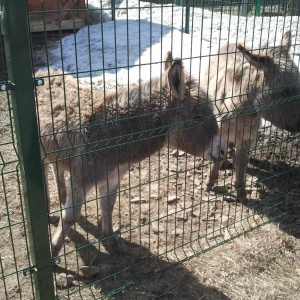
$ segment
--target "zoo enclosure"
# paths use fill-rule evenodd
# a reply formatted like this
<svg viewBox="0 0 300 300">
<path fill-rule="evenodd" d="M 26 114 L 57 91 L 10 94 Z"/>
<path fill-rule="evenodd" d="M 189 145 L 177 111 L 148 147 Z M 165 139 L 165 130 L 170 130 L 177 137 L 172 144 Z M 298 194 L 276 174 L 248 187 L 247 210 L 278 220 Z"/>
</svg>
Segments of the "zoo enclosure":
<svg viewBox="0 0 300 300">
<path fill-rule="evenodd" d="M 158 184 L 159 193 L 165 187 L 176 184 L 182 179 L 185 186 L 179 190 L 183 193 L 183 207 L 176 207 L 175 211 L 170 210 L 163 216 L 153 217 L 148 211 L 146 223 L 136 226 L 131 218 L 128 228 L 122 232 L 123 236 L 137 243 L 141 240 L 141 235 L 135 238 L 132 233 L 138 228 L 150 227 L 155 221 L 160 220 L 166 225 L 173 216 L 176 221 L 170 225 L 170 231 L 177 226 L 188 232 L 178 243 L 174 241 L 168 246 L 150 256 L 154 248 L 149 246 L 147 256 L 138 254 L 138 262 L 132 259 L 119 258 L 120 266 L 107 274 L 83 281 L 84 287 L 75 287 L 64 289 L 59 289 L 57 273 L 52 266 L 60 260 L 51 257 L 49 239 L 48 217 L 62 209 L 54 206 L 48 211 L 44 190 L 42 165 L 40 163 L 39 136 L 35 106 L 35 89 L 41 83 L 32 75 L 37 66 L 33 51 L 33 42 L 28 25 L 28 15 L 25 1 L 3 1 L 3 24 L 2 28 L 7 59 L 8 77 L 1 84 L 2 93 L 6 94 L 8 100 L 1 98 L 9 108 L 5 114 L 9 131 L 1 141 L 1 196 L 2 216 L 0 230 L 7 239 L 8 246 L 0 256 L 1 283 L 6 299 L 11 299 L 11 280 L 18 289 L 17 298 L 25 299 L 31 295 L 38 299 L 53 299 L 55 293 L 58 299 L 77 297 L 92 285 L 99 287 L 106 286 L 106 291 L 97 298 L 114 294 L 144 279 L 222 244 L 268 222 L 273 221 L 285 214 L 284 210 L 278 208 L 285 201 L 275 193 L 267 202 L 258 205 L 248 211 L 236 210 L 234 203 L 224 207 L 219 200 L 229 195 L 215 194 L 209 196 L 209 201 L 205 201 L 205 196 L 196 188 L 198 160 L 187 156 L 175 158 L 176 166 L 168 166 L 174 171 L 168 171 L 165 175 L 147 179 L 136 186 L 121 187 L 122 198 L 126 198 L 133 189 L 141 190 L 147 185 L 150 189 L 152 184 Z M 214 224 L 209 228 L 201 225 L 201 236 L 194 235 L 193 230 L 200 228 L 200 224 L 184 223 L 181 217 L 176 217 L 178 213 L 187 211 L 191 206 L 200 208 L 201 214 L 195 219 L 203 217 L 211 218 Z M 81 250 L 90 244 L 100 248 L 100 241 L 90 240 L 88 236 L 86 243 L 75 251 L 68 248 L 60 258 L 61 264 L 66 270 L 69 263 L 79 274 L 79 263 L 68 262 L 69 257 L 80 255 Z M 275 177 L 271 190 L 275 185 L 283 188 L 278 180 L 282 170 L 276 163 L 275 154 L 269 158 L 277 168 L 273 173 L 269 173 L 257 183 L 250 180 L 250 185 L 259 185 L 261 189 L 265 189 L 264 183 Z M 215 216 L 210 216 L 209 205 L 217 206 L 222 218 L 228 218 L 226 235 L 219 233 L 224 231 Z M 139 270 L 141 278 L 129 277 L 115 285 L 108 282 L 112 279 L 132 270 Z M 152 262 L 164 257 L 171 253 L 175 253 L 169 265 L 161 262 L 162 268 Z M 297 169 L 297 153 L 294 161 L 289 161 L 290 168 L 288 174 Z M 13 122 L 16 127 L 16 134 L 18 141 L 18 151 L 14 136 Z M 269 141 L 269 145 L 261 146 L 274 149 L 274 141 Z M 44 35 L 46 49 L 48 46 L 48 36 L 45 30 Z M 292 137 L 288 136 L 285 142 L 296 143 Z M 193 199 L 203 198 L 203 202 L 196 204 Z M 22 254 L 14 247 L 22 245 Z M 229 6 L 235 7 L 235 2 L 228 1 Z M 158 231 L 158 239 L 166 234 Z M 8 255 L 12 255 L 12 265 L 8 261 Z M 14 110 L 13 117 L 10 111 L 11 103 Z M 136 6 L 138 12 L 146 8 Z M 186 17 L 186 12 L 182 10 L 182 17 Z M 259 149 L 255 149 L 255 155 L 259 155 Z M 89 202 L 96 202 L 97 196 Z M 204 7 L 203 0 L 198 6 Z M 189 7 L 197 7 L 194 2 Z M 111 71 L 111 66 L 103 70 Z M 10 185 L 14 185 L 14 189 L 10 190 Z M 188 172 L 193 174 L 188 178 Z M 136 213 L 132 208 L 132 215 Z M 22 213 L 26 209 L 26 216 Z M 142 216 L 140 211 L 137 216 Z M 137 196 L 141 196 L 140 190 Z M 21 184 L 21 173 L 23 178 Z"/>
</svg>

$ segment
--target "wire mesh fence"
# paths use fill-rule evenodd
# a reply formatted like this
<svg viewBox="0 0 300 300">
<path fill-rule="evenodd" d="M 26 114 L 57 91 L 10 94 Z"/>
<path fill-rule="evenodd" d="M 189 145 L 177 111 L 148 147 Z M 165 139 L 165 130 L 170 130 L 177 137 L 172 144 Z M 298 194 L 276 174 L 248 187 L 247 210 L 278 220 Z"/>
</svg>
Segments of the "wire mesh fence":
<svg viewBox="0 0 300 300">
<path fill-rule="evenodd" d="M 251 0 L 243 0 L 239 1 L 227 0 L 189 0 L 181 0 L 183 1 L 177 0 L 179 1 L 173 1 L 175 5 L 182 5 L 188 7 L 202 7 L 214 11 L 220 11 L 234 15 L 250 16 L 253 15 L 267 15 L 271 16 L 286 15 L 299 15 L 299 5 L 297 1 L 281 0 L 261 0 L 257 1 Z M 167 4 L 173 2 L 168 0 L 157 0 L 155 1 L 151 1 L 152 3 L 161 4 Z"/>
<path fill-rule="evenodd" d="M 183 1 L 173 4 L 166 1 L 147 2 L 143 1 L 58 1 L 50 8 L 46 2 L 17 0 L 13 3 L 4 0 L 2 12 L 4 39 L 2 61 L 0 146 L 1 156 L 1 226 L 0 287 L 4 299 L 54 299 L 98 299 L 114 297 L 136 299 L 147 298 L 142 291 L 128 295 L 125 289 L 154 277 L 159 279 L 163 272 L 271 222 L 278 222 L 291 211 L 298 212 L 295 199 L 300 195 L 299 152 L 299 73 L 298 66 L 299 44 L 297 1 Z M 146 295 L 149 297 L 176 297 L 168 293 Z M 241 13 L 247 3 L 247 18 Z M 16 15 L 12 14 L 18 7 L 25 7 Z M 4 55 L 4 43 L 6 52 L 7 76 Z"/>
<path fill-rule="evenodd" d="M 0 223 L 1 241 L 1 254 L 0 258 L 1 274 L 0 290 L 3 298 L 12 299 L 14 296 L 14 291 L 20 288 L 22 284 L 22 270 L 30 265 L 29 246 L 28 244 L 25 216 L 23 214 L 24 208 L 20 169 L 18 152 L 16 148 L 16 141 L 15 132 L 13 124 L 12 107 L 11 99 L 8 92 L 2 92 L 0 96 L 1 116 L 0 114 L 1 126 L 0 124 L 1 138 L 0 146 L 1 152 L 1 186 L 0 190 L 1 208 L 1 219 Z M 1 38 L 1 81 L 7 82 L 6 68 L 5 65 L 3 42 Z M 29 279 L 26 284 L 30 294 L 34 294 L 33 282 Z M 21 252 L 13 245 L 17 245 L 23 250 Z"/>
</svg>

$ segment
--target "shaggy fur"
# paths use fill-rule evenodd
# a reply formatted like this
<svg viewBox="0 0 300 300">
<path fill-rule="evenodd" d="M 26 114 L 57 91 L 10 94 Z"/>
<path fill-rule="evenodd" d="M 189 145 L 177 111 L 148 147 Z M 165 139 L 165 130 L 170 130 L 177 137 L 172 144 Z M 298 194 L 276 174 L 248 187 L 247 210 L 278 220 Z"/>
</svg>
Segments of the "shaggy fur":
<svg viewBox="0 0 300 300">
<path fill-rule="evenodd" d="M 102 233 L 105 238 L 113 235 L 112 220 L 112 212 L 121 178 L 128 170 L 128 165 L 146 158 L 153 154 L 164 146 L 166 142 L 175 147 L 194 155 L 201 156 L 211 160 L 224 159 L 225 145 L 221 138 L 217 122 L 213 113 L 213 108 L 199 91 L 197 82 L 186 77 L 181 60 L 176 58 L 172 63 L 171 53 L 168 53 L 162 78 L 157 78 L 143 84 L 133 86 L 129 89 L 120 89 L 115 93 L 107 94 L 104 99 L 99 91 L 92 91 L 88 88 L 81 86 L 70 75 L 60 76 L 51 71 L 51 76 L 44 86 L 37 88 L 37 103 L 40 123 L 41 145 L 41 151 L 44 157 L 44 161 L 53 164 L 62 201 L 65 205 L 62 215 L 62 220 L 52 240 L 52 251 L 54 256 L 58 255 L 64 240 L 70 228 L 79 217 L 84 196 L 92 187 L 97 186 L 100 196 L 100 204 L 102 211 Z M 104 244 L 111 250 L 123 251 L 125 247 L 117 237 L 110 237 Z M 70 174 L 70 189 L 66 191 L 63 172 L 67 170 Z M 47 76 L 47 74 L 40 72 L 35 77 Z M 46 177 L 48 173 L 48 167 L 46 163 L 45 168 Z"/>
<path fill-rule="evenodd" d="M 220 48 L 218 55 L 212 57 L 205 77 L 201 84 L 202 88 L 208 88 L 208 98 L 214 100 L 216 105 L 215 112 L 222 115 L 221 130 L 223 139 L 231 148 L 234 144 L 236 149 L 234 164 L 238 197 L 245 197 L 245 176 L 249 153 L 256 143 L 261 116 L 280 128 L 293 132 L 300 131 L 300 102 L 278 104 L 278 101 L 300 94 L 300 78 L 298 68 L 293 61 L 289 53 L 291 42 L 291 32 L 286 32 L 283 36 L 281 46 L 266 47 L 258 52 L 248 50 L 243 45 L 227 44 Z M 220 163 L 212 167 L 211 172 L 206 183 L 206 190 L 210 191 L 217 180 Z"/>
</svg>

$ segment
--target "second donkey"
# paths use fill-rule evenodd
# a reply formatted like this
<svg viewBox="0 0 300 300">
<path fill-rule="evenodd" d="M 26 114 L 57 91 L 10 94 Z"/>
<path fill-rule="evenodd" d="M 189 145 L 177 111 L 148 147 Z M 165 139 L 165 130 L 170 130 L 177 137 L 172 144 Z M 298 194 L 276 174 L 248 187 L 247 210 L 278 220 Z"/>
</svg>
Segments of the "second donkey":
<svg viewBox="0 0 300 300">
<path fill-rule="evenodd" d="M 215 113 L 220 115 L 222 136 L 228 147 L 235 147 L 234 165 L 237 193 L 238 198 L 245 198 L 245 178 L 249 155 L 249 151 L 256 145 L 258 131 L 262 117 L 282 129 L 294 132 L 300 132 L 300 102 L 287 103 L 290 97 L 300 95 L 300 74 L 297 66 L 289 53 L 291 44 L 291 34 L 288 30 L 283 36 L 280 46 L 266 47 L 258 51 L 253 52 L 240 44 L 227 44 L 221 47 L 218 54 L 211 58 L 205 77 L 201 83 L 201 87 L 207 90 L 208 98 L 215 102 Z M 205 188 L 208 192 L 217 181 L 219 169 L 223 162 L 214 164 L 208 177 Z M 278 104 L 283 99 L 286 103 Z"/>
</svg>

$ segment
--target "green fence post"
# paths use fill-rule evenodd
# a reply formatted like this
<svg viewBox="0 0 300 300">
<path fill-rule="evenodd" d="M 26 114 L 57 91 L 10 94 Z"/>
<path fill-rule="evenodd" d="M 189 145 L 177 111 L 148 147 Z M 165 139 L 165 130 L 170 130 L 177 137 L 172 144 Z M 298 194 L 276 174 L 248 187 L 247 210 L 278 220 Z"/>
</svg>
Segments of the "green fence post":
<svg viewBox="0 0 300 300">
<path fill-rule="evenodd" d="M 185 33 L 189 34 L 189 26 L 190 12 L 190 8 L 189 4 L 186 5 L 186 9 L 185 24 Z"/>
<path fill-rule="evenodd" d="M 53 300 L 55 296 L 52 270 L 53 269 L 49 242 L 47 204 L 45 197 L 41 161 L 39 147 L 39 142 L 34 93 L 34 87 L 30 48 L 29 32 L 27 16 L 27 9 L 26 0 L 2 0 L 3 8 L 2 14 L 3 22 L 3 26 L 2 30 L 4 37 L 9 78 L 13 85 L 13 89 L 11 92 L 13 103 L 14 122 L 15 124 L 21 165 L 22 181 L 26 213 L 26 218 L 29 236 L 32 265 L 28 272 L 34 272 L 34 278 L 36 293 L 36 299 L 43 300 Z"/>
<path fill-rule="evenodd" d="M 255 12 L 255 16 L 260 16 L 262 3 L 262 0 L 258 0 L 256 1 Z"/>
</svg>

